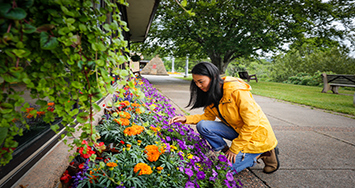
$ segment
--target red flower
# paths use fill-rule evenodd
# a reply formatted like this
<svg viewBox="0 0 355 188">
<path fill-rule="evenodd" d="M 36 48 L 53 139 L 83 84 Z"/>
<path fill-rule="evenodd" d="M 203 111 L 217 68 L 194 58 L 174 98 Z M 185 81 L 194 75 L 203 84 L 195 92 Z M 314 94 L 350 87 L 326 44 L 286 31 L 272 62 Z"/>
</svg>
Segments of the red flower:
<svg viewBox="0 0 355 188">
<path fill-rule="evenodd" d="M 80 147 L 78 148 L 79 152 L 81 155 L 81 157 L 85 158 L 89 158 L 92 154 L 95 154 L 95 150 L 94 152 L 88 144 L 86 140 L 82 140 L 84 141 L 81 143 L 86 145 L 86 150 L 85 147 Z"/>
<path fill-rule="evenodd" d="M 103 104 L 103 107 L 105 107 L 105 104 Z"/>
<path fill-rule="evenodd" d="M 63 174 L 61 178 L 59 179 L 64 183 L 68 183 L 69 181 L 72 177 L 69 175 L 68 170 L 66 170 Z"/>
<path fill-rule="evenodd" d="M 125 142 L 121 140 L 120 142 L 121 144 L 125 144 Z"/>
<path fill-rule="evenodd" d="M 79 169 L 84 169 L 84 163 L 80 164 L 79 167 L 78 165 Z"/>
<path fill-rule="evenodd" d="M 108 158 L 104 159 L 104 162 L 107 163 L 110 159 L 111 158 Z"/>
</svg>

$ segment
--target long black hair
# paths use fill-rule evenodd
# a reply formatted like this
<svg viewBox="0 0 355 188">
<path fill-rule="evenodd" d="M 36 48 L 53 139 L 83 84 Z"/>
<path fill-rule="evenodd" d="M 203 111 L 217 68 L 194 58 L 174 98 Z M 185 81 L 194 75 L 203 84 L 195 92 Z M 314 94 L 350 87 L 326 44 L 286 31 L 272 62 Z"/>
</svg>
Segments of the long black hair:
<svg viewBox="0 0 355 188">
<path fill-rule="evenodd" d="M 185 107 L 187 107 L 191 106 L 190 110 L 191 109 L 203 107 L 205 108 L 211 104 L 218 105 L 221 98 L 222 98 L 223 94 L 222 86 L 223 84 L 223 80 L 220 76 L 220 72 L 218 68 L 213 64 L 208 62 L 201 62 L 196 65 L 193 68 L 191 72 L 193 74 L 207 76 L 211 79 L 209 90 L 206 92 L 202 91 L 195 83 L 193 79 L 191 82 L 190 87 L 190 100 L 187 106 Z"/>
</svg>

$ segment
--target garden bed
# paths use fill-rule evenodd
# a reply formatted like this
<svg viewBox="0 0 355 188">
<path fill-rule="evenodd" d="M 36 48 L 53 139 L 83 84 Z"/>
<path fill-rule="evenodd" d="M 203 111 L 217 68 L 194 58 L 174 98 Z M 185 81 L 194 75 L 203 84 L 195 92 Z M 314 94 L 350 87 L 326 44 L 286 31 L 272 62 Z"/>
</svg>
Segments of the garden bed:
<svg viewBox="0 0 355 188">
<path fill-rule="evenodd" d="M 223 154 L 216 157 L 207 157 L 206 154 L 210 149 L 208 145 L 190 126 L 179 123 L 168 125 L 168 118 L 177 115 L 169 100 L 161 95 L 146 79 L 136 80 L 134 85 L 124 87 L 124 94 L 114 96 L 112 106 L 106 106 L 106 113 L 96 128 L 100 135 L 95 146 L 91 146 L 84 141 L 84 146 L 77 149 L 80 154 L 75 157 L 61 177 L 62 187 L 69 187 L 181 187 L 242 187 L 241 182 L 235 180 L 229 168 L 229 162 Z M 144 92 L 145 98 L 135 96 L 136 89 Z"/>
</svg>

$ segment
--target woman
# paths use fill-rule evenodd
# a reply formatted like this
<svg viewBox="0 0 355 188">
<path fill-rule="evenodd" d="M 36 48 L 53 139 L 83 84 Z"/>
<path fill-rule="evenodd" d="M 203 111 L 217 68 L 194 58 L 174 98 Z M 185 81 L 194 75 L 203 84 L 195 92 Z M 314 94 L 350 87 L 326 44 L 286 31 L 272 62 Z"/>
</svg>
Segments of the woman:
<svg viewBox="0 0 355 188">
<path fill-rule="evenodd" d="M 190 100 L 188 105 L 191 109 L 204 107 L 204 114 L 184 116 L 176 116 L 169 120 L 169 124 L 177 122 L 181 122 L 187 124 L 197 124 L 197 129 L 201 136 L 206 139 L 214 151 L 222 151 L 232 164 L 231 168 L 239 172 L 246 168 L 254 165 L 257 159 L 261 158 L 265 162 L 264 173 L 274 173 L 279 167 L 277 140 L 270 124 L 267 118 L 259 106 L 254 100 L 250 92 L 251 88 L 248 84 L 239 78 L 229 77 L 221 78 L 217 67 L 211 63 L 205 62 L 200 62 L 191 70 L 193 79 L 190 86 Z M 223 139 L 224 138 L 232 141 L 230 148 Z M 217 116 L 222 121 L 214 121 Z"/>
</svg>

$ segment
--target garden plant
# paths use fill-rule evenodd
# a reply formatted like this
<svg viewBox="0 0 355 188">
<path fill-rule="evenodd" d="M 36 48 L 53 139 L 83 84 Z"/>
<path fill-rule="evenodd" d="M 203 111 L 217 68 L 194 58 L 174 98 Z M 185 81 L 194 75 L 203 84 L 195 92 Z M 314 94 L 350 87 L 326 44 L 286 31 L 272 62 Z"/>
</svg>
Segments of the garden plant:
<svg viewBox="0 0 355 188">
<path fill-rule="evenodd" d="M 114 94 L 113 102 L 105 106 L 107 110 L 100 124 L 96 127 L 99 137 L 95 146 L 89 146 L 86 141 L 82 141 L 85 146 L 78 148 L 79 155 L 75 157 L 61 178 L 63 184 L 69 187 L 180 187 L 242 187 L 242 182 L 235 180 L 229 167 L 231 165 L 224 155 L 211 156 L 207 157 L 206 154 L 211 148 L 190 126 L 179 123 L 168 125 L 168 119 L 176 115 L 175 110 L 166 98 L 159 93 L 145 78 L 134 81 L 134 85 L 123 87 L 125 91 L 123 97 Z M 144 98 L 139 98 L 131 91 L 142 90 L 145 96 Z"/>
<path fill-rule="evenodd" d="M 73 126 L 77 123 L 84 124 L 78 128 L 83 132 L 80 136 L 75 138 L 74 142 L 69 144 L 72 148 L 83 146 L 82 141 L 86 138 L 90 146 L 94 145 L 95 138 L 98 134 L 92 122 L 94 114 L 102 108 L 95 103 L 109 93 L 113 93 L 114 89 L 110 84 L 114 78 L 109 76 L 111 72 L 117 76 L 124 77 L 128 75 L 129 71 L 118 68 L 122 64 L 129 61 L 129 52 L 122 31 L 128 31 L 127 23 L 121 20 L 119 6 L 129 5 L 124 1 L 111 1 L 105 0 L 99 5 L 99 1 L 85 0 L 80 1 L 70 0 L 36 1 L 32 0 L 6 0 L 0 2 L 0 84 L 1 88 L 0 101 L 0 166 L 8 164 L 14 151 L 19 146 L 15 136 L 22 136 L 25 130 L 33 128 L 26 121 L 27 117 L 36 118 L 41 117 L 54 131 L 58 131 L 59 125 L 50 123 L 61 117 L 61 123 L 66 129 L 67 135 L 63 134 L 62 138 L 73 135 L 76 130 Z M 35 101 L 31 104 L 25 100 L 25 94 Z M 53 104 L 54 108 L 48 109 L 48 104 Z M 38 105 L 37 109 L 32 109 L 31 105 Z"/>
</svg>

